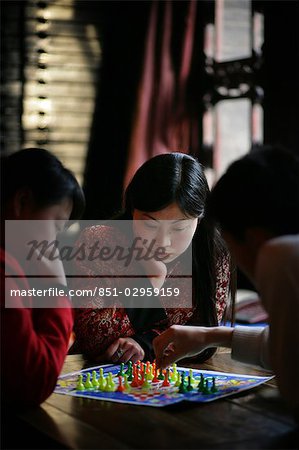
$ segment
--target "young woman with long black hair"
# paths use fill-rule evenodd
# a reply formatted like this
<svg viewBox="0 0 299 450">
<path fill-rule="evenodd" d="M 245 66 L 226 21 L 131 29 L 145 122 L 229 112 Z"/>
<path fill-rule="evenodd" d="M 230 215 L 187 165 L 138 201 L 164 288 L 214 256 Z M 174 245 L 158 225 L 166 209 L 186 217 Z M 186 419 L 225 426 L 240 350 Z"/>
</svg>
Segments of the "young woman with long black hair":
<svg viewBox="0 0 299 450">
<path fill-rule="evenodd" d="M 131 308 L 123 306 L 122 302 L 112 307 L 105 307 L 105 299 L 99 295 L 94 297 L 76 312 L 75 327 L 76 339 L 76 348 L 96 360 L 106 360 L 116 362 L 136 361 L 153 358 L 152 339 L 173 324 L 187 324 L 211 326 L 217 326 L 222 319 L 228 304 L 230 280 L 230 258 L 221 238 L 214 226 L 205 216 L 205 205 L 210 192 L 202 167 L 194 157 L 180 153 L 170 153 L 156 156 L 144 163 L 137 171 L 126 190 L 124 202 L 124 211 L 116 218 L 131 221 L 131 229 L 133 236 L 143 236 L 147 242 L 155 242 L 155 247 L 163 248 L 162 261 L 153 259 L 149 262 L 140 264 L 147 279 L 147 285 L 161 289 L 171 286 L 171 277 L 181 271 L 188 252 L 192 248 L 192 289 L 188 289 L 186 280 L 180 280 L 180 294 L 175 304 L 170 307 L 164 303 L 163 297 L 159 298 L 160 303 L 148 308 Z M 128 283 L 128 278 L 120 277 L 116 261 L 95 260 L 91 262 L 87 257 L 84 261 L 76 260 L 76 271 L 86 278 L 74 279 L 74 288 L 93 288 L 98 284 L 123 292 Z M 108 248 L 126 248 L 128 244 L 127 236 L 112 223 L 112 226 L 100 225 L 84 229 L 77 243 L 78 248 L 83 245 L 90 248 L 97 242 Z M 206 359 L 214 353 L 210 348 L 200 355 L 200 359 Z M 102 279 L 92 278 L 102 274 L 106 274 L 105 286 Z M 156 267 L 160 276 L 152 277 L 151 273 Z M 124 298 L 124 304 L 129 303 Z"/>
</svg>

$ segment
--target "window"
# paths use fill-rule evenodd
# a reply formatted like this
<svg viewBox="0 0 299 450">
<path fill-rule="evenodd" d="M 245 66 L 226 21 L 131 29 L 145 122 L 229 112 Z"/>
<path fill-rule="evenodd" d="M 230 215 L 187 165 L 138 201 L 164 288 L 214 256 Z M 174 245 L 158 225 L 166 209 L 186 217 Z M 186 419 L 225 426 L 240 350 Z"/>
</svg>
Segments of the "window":
<svg viewBox="0 0 299 450">
<path fill-rule="evenodd" d="M 263 127 L 263 113 L 261 105 L 262 97 L 262 90 L 257 81 L 257 75 L 261 62 L 261 48 L 263 40 L 263 17 L 261 13 L 254 10 L 251 0 L 243 0 L 239 2 L 232 0 L 215 0 L 215 6 L 214 23 L 206 25 L 204 50 L 207 58 L 206 70 L 212 79 L 212 89 L 208 90 L 204 98 L 205 104 L 205 109 L 203 117 L 203 140 L 204 148 L 210 149 L 211 156 L 210 165 L 212 170 L 208 171 L 209 180 L 212 185 L 231 162 L 246 153 L 249 149 L 252 143 L 261 143 L 263 139 L 262 131 Z"/>
</svg>

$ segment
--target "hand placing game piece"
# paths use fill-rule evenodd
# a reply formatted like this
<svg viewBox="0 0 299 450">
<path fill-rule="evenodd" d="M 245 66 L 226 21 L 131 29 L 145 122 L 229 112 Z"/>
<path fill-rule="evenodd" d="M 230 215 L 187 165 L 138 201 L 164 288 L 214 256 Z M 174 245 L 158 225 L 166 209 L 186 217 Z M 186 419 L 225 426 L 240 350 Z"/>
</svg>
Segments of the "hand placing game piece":
<svg viewBox="0 0 299 450">
<path fill-rule="evenodd" d="M 165 368 L 184 357 L 190 357 L 198 354 L 207 348 L 220 346 L 231 347 L 231 344 L 233 329 L 226 327 L 207 327 L 187 326 L 174 325 L 168 329 L 159 336 L 154 339 L 153 343 L 158 367 Z"/>
<path fill-rule="evenodd" d="M 165 279 L 167 275 L 167 268 L 165 264 L 161 261 L 157 261 L 153 259 L 143 259 L 142 258 L 141 263 L 145 272 L 148 276 L 148 278 L 153 288 L 160 289 L 163 285 L 165 281 Z"/>
</svg>

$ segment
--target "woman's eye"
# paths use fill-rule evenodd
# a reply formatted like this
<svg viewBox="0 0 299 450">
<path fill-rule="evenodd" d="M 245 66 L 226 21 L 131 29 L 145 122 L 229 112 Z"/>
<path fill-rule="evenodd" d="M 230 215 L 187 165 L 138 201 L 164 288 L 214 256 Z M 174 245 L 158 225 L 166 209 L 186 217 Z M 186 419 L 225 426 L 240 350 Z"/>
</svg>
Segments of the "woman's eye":
<svg viewBox="0 0 299 450">
<path fill-rule="evenodd" d="M 154 224 L 148 222 L 144 222 L 145 227 L 148 228 L 153 229 L 157 229 L 157 226 Z"/>
<path fill-rule="evenodd" d="M 187 230 L 190 226 L 190 224 L 185 225 L 187 224 L 183 225 L 185 226 L 180 226 L 173 228 L 173 231 L 183 231 Z"/>
</svg>

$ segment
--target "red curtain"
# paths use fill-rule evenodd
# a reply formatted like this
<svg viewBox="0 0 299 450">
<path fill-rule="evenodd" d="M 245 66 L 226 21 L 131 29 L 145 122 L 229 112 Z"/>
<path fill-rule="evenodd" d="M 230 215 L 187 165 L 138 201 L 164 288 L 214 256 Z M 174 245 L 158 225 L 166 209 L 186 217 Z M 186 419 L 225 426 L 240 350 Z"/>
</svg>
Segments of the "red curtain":
<svg viewBox="0 0 299 450">
<path fill-rule="evenodd" d="M 189 0 L 184 2 L 166 1 L 152 1 L 144 50 L 143 68 L 138 90 L 124 182 L 124 187 L 126 187 L 131 178 L 140 165 L 149 158 L 160 153 L 175 151 L 190 153 L 191 147 L 198 146 L 198 113 L 201 101 L 196 94 L 197 89 L 193 82 L 200 83 L 199 62 L 201 54 L 196 54 L 198 47 L 198 11 L 199 3 L 195 0 Z M 192 95 L 192 84 L 195 92 Z"/>
</svg>

